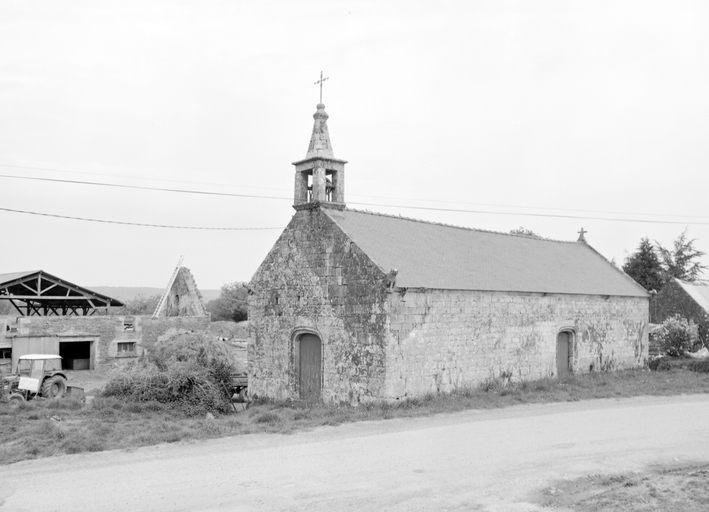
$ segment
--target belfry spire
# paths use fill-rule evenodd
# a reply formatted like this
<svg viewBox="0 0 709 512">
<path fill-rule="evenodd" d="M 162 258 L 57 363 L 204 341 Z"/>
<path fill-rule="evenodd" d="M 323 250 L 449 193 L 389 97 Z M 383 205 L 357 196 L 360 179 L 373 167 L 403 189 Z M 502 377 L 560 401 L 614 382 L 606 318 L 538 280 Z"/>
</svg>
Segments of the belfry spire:
<svg viewBox="0 0 709 512">
<path fill-rule="evenodd" d="M 319 102 L 316 113 L 313 116 L 314 120 L 314 124 L 311 138 L 307 153 L 306 158 L 322 157 L 323 158 L 334 158 L 334 156 L 328 130 L 327 123 L 328 115 L 325 111 L 325 105 Z"/>
<path fill-rule="evenodd" d="M 344 209 L 344 166 L 347 161 L 335 159 L 327 125 L 328 115 L 325 111 L 325 104 L 319 103 L 313 116 L 314 122 L 311 138 L 305 159 L 293 163 L 296 168 L 295 179 L 294 202 L 293 207 L 297 210 L 318 207 L 328 207 L 340 209 Z"/>
</svg>

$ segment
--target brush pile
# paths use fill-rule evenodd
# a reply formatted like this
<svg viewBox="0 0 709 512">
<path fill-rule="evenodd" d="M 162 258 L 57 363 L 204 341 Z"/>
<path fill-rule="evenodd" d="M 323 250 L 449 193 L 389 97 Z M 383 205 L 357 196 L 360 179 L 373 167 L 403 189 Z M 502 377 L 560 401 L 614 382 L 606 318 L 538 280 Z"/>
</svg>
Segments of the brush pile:
<svg viewBox="0 0 709 512">
<path fill-rule="evenodd" d="M 102 396 L 112 396 L 128 401 L 143 402 L 156 401 L 170 406 L 190 416 L 212 412 L 225 413 L 231 410 L 230 378 L 235 371 L 234 357 L 231 349 L 226 343 L 212 339 L 206 335 L 183 331 L 174 331 L 160 338 L 148 356 L 125 372 L 109 381 L 102 392 Z"/>
</svg>

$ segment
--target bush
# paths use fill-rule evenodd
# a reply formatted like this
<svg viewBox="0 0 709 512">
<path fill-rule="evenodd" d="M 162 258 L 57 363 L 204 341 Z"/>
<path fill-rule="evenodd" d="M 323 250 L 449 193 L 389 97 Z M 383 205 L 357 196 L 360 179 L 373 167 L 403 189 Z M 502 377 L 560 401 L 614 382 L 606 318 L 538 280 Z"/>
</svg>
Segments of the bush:
<svg viewBox="0 0 709 512">
<path fill-rule="evenodd" d="M 678 314 L 674 316 L 666 319 L 662 324 L 662 328 L 658 334 L 657 337 L 661 350 L 671 356 L 679 356 L 691 351 L 694 344 L 699 341 L 698 332 L 698 326 L 692 321 L 686 319 Z"/>
<path fill-rule="evenodd" d="M 660 358 L 662 359 L 658 359 L 658 363 L 655 367 L 656 372 L 657 371 L 668 371 L 672 369 L 672 366 L 669 359 L 667 358 Z"/>
<path fill-rule="evenodd" d="M 665 357 L 660 355 L 661 356 L 656 356 L 651 358 L 648 362 L 648 368 L 652 371 L 659 371 L 658 367 Z M 668 367 L 663 367 L 664 370 L 669 369 Z"/>
<path fill-rule="evenodd" d="M 695 372 L 704 373 L 709 373 L 709 359 L 702 359 L 698 360 L 694 360 L 689 363 L 688 369 Z"/>
<path fill-rule="evenodd" d="M 144 362 L 115 377 L 108 382 L 102 392 L 103 397 L 114 397 L 133 402 L 157 402 L 169 405 L 191 416 L 203 414 L 210 411 L 226 413 L 231 407 L 230 399 L 210 375 L 210 369 L 195 362 L 187 362 L 173 361 L 162 370 L 153 363 Z"/>
<path fill-rule="evenodd" d="M 695 360 L 684 357 L 675 357 L 661 356 L 652 359 L 649 361 L 648 366 L 652 371 L 664 371 L 688 369 Z"/>
</svg>

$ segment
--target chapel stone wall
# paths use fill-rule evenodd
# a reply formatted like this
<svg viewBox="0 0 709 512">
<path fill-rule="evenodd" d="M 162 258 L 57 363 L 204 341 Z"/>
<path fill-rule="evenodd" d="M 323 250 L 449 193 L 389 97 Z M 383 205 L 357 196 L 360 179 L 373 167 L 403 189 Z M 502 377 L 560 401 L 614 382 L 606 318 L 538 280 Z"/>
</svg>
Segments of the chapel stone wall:
<svg viewBox="0 0 709 512">
<path fill-rule="evenodd" d="M 252 395 L 284 399 L 299 399 L 297 333 L 307 332 L 317 334 L 322 340 L 322 401 L 358 403 L 381 398 L 384 392 L 387 294 L 384 275 L 354 243 L 318 207 L 298 211 L 252 279 L 249 301 L 249 384 Z"/>
<path fill-rule="evenodd" d="M 386 393 L 388 398 L 401 398 L 448 391 L 464 386 L 476 385 L 486 380 L 500 377 L 515 380 L 527 380 L 556 376 L 556 335 L 564 329 L 573 333 L 571 359 L 574 372 L 603 371 L 644 366 L 648 355 L 648 300 L 643 298 L 527 293 L 436 290 L 403 291 L 390 294 L 389 342 L 387 349 L 387 380 Z"/>
</svg>

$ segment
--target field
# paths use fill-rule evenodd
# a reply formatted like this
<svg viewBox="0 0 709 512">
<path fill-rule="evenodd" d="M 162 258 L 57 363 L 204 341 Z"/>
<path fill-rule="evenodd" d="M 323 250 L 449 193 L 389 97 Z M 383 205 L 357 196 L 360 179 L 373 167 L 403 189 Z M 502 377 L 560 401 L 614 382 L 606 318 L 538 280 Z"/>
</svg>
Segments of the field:
<svg viewBox="0 0 709 512">
<path fill-rule="evenodd" d="M 658 372 L 636 370 L 611 373 L 596 373 L 571 377 L 565 380 L 546 379 L 520 383 L 490 382 L 478 387 L 459 390 L 450 394 L 428 396 L 403 402 L 353 406 L 347 405 L 308 405 L 296 402 L 256 401 L 248 410 L 236 403 L 237 412 L 226 415 L 188 417 L 164 404 L 154 402 L 129 403 L 113 398 L 91 397 L 87 405 L 67 399 L 29 402 L 14 411 L 6 404 L 0 404 L 0 463 L 7 464 L 22 460 L 83 452 L 133 448 L 141 446 L 258 433 L 275 433 L 286 434 L 325 425 L 338 425 L 342 423 L 451 413 L 464 410 L 506 407 L 512 405 L 651 395 L 673 395 L 699 393 L 709 393 L 709 374 L 678 370 Z M 89 395 L 94 395 L 96 390 L 89 390 Z"/>
</svg>

